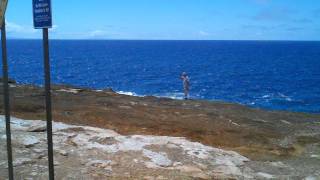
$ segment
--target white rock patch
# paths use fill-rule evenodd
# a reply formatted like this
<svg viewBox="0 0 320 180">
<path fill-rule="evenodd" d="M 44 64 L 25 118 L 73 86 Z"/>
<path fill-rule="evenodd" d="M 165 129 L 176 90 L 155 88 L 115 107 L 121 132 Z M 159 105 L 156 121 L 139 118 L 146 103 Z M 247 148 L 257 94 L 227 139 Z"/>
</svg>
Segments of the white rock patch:
<svg viewBox="0 0 320 180">
<path fill-rule="evenodd" d="M 208 146 L 195 142 L 191 142 L 182 137 L 154 136 L 145 136 L 141 135 L 123 136 L 111 130 L 84 126 L 78 126 L 68 125 L 63 123 L 53 122 L 53 136 L 55 152 L 60 158 L 72 158 L 75 154 L 78 155 L 86 168 L 101 168 L 110 172 L 114 172 L 112 166 L 113 158 L 120 154 L 125 155 L 132 156 L 128 163 L 136 164 L 138 166 L 144 165 L 144 168 L 157 168 L 168 171 L 173 170 L 190 175 L 195 178 L 206 178 L 213 173 L 218 173 L 213 177 L 240 178 L 254 177 L 244 173 L 241 169 L 249 159 L 233 151 L 228 151 Z M 45 146 L 39 146 L 46 143 L 46 133 L 40 132 L 30 132 L 30 130 L 43 131 L 46 123 L 42 121 L 25 120 L 12 118 L 12 129 L 13 139 L 32 151 L 31 152 L 39 154 L 46 153 Z M 31 163 L 33 159 L 21 159 L 15 164 L 20 165 L 26 163 Z M 93 152 L 97 154 L 97 159 L 93 160 L 86 156 Z M 108 159 L 99 159 L 98 154 L 103 154 L 108 155 Z M 63 167 L 63 161 L 59 160 L 56 166 Z M 0 124 L 5 123 L 3 116 L 0 116 Z M 5 127 L 0 125 L 0 131 L 3 133 Z M 258 174 L 265 178 L 270 177 L 265 174 Z M 20 137 L 15 135 L 20 133 Z"/>
<path fill-rule="evenodd" d="M 166 154 L 162 153 L 163 154 L 158 153 L 148 150 L 144 149 L 143 152 L 143 153 L 146 157 L 150 158 L 152 162 L 159 166 L 163 167 L 167 167 L 172 165 L 172 161 L 169 159 L 168 158 Z"/>
</svg>

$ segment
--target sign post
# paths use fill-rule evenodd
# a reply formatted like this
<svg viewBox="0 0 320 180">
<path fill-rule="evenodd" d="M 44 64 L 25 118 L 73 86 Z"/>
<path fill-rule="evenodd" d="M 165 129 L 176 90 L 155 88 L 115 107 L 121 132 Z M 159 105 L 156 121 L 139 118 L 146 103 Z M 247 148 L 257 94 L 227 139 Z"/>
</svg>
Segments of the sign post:
<svg viewBox="0 0 320 180">
<path fill-rule="evenodd" d="M 0 3 L 0 22 L 1 26 L 4 20 L 4 17 L 6 10 L 8 2 L 8 0 L 1 0 Z"/>
<path fill-rule="evenodd" d="M 49 46 L 48 29 L 52 27 L 51 0 L 33 0 L 33 16 L 34 28 L 37 29 L 42 29 L 43 33 L 43 44 L 44 66 L 45 84 L 46 104 L 46 108 L 47 130 L 48 152 L 49 177 L 50 180 L 54 180 L 54 168 L 53 151 L 52 128 L 52 116 L 51 97 L 51 93 L 50 70 Z"/>
<path fill-rule="evenodd" d="M 9 95 L 8 74 L 8 69 L 7 56 L 6 39 L 6 35 L 5 18 L 5 14 L 8 2 L 8 0 L 1 0 L 0 3 L 0 18 L 1 34 L 2 54 L 2 61 L 3 75 L 3 79 L 2 83 L 3 85 L 4 103 L 4 107 L 6 123 L 6 134 L 7 146 L 8 166 L 9 180 L 13 180 L 14 178 L 13 172 L 12 153 L 11 137 L 10 116 L 10 102 Z"/>
</svg>

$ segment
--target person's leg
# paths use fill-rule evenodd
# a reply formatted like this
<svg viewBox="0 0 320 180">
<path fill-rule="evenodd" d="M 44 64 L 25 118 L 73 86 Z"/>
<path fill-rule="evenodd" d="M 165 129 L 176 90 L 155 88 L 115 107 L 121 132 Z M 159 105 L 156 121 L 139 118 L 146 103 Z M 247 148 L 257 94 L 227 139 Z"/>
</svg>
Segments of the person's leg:
<svg viewBox="0 0 320 180">
<path fill-rule="evenodd" d="M 184 98 L 185 100 L 188 99 L 189 93 L 189 91 L 186 87 L 184 90 Z"/>
</svg>

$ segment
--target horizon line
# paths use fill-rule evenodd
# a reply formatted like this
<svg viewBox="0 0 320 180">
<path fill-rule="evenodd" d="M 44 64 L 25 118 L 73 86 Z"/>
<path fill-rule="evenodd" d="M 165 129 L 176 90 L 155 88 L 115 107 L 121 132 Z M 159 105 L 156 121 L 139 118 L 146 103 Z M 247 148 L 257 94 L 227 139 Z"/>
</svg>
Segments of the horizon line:
<svg viewBox="0 0 320 180">
<path fill-rule="evenodd" d="M 88 38 L 80 39 L 72 39 L 65 38 L 67 39 L 57 38 L 49 38 L 49 40 L 57 40 L 76 41 L 282 41 L 301 42 L 319 42 L 320 40 L 289 40 L 285 39 L 281 40 L 282 39 L 274 40 L 270 40 L 254 39 L 250 40 L 242 39 L 244 40 L 230 39 L 92 39 Z M 7 38 L 7 40 L 43 40 L 40 38 Z"/>
</svg>

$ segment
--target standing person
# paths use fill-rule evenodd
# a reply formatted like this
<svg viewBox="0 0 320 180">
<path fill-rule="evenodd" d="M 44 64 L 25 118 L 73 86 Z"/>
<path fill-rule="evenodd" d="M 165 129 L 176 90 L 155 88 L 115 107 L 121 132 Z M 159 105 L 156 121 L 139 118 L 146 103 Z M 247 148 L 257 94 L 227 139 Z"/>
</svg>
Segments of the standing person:
<svg viewBox="0 0 320 180">
<path fill-rule="evenodd" d="M 184 95 L 184 99 L 188 99 L 189 97 L 190 81 L 188 76 L 186 72 L 183 72 L 181 76 L 181 79 L 183 83 Z"/>
</svg>

